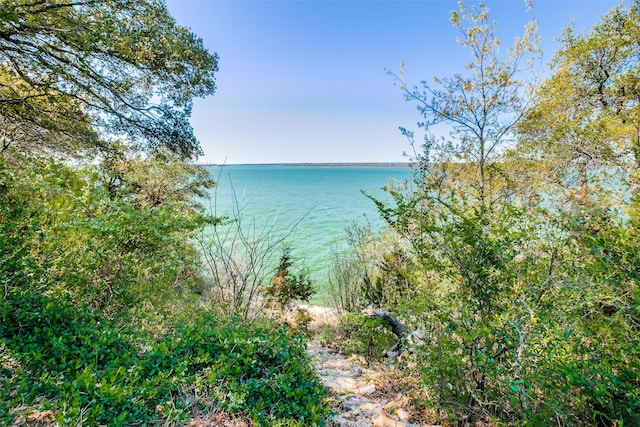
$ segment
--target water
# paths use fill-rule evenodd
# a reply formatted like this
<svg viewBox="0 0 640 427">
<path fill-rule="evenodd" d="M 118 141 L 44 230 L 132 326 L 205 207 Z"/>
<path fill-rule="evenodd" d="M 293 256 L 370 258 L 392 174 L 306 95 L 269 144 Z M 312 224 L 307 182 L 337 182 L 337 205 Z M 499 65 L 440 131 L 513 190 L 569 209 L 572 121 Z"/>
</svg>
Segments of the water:
<svg viewBox="0 0 640 427">
<path fill-rule="evenodd" d="M 392 180 L 402 181 L 410 177 L 410 169 L 405 167 L 353 167 L 251 165 L 247 166 L 210 166 L 210 172 L 219 185 L 212 191 L 211 211 L 217 215 L 235 217 L 237 209 L 241 210 L 244 225 L 254 223 L 257 230 L 269 228 L 277 235 L 281 235 L 294 228 L 287 240 L 295 260 L 307 267 L 312 279 L 321 290 L 328 279 L 328 271 L 335 251 L 345 248 L 346 229 L 357 223 L 364 224 L 368 221 L 374 230 L 380 230 L 385 224 L 379 216 L 376 205 L 361 192 L 364 191 L 379 199 L 388 200 L 390 196 L 380 189 Z"/>
</svg>

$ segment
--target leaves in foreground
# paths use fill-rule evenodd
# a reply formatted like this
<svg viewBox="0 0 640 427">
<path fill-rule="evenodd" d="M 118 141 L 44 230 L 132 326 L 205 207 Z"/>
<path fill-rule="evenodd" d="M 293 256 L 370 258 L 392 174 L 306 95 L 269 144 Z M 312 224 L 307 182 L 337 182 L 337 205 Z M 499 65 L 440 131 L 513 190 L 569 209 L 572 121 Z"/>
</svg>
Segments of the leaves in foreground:
<svg viewBox="0 0 640 427">
<path fill-rule="evenodd" d="M 82 422 L 87 425 L 150 425 L 189 420 L 192 415 L 221 410 L 248 415 L 257 425 L 321 425 L 328 414 L 327 391 L 318 381 L 314 369 L 304 352 L 305 346 L 302 338 L 289 336 L 285 329 L 268 322 L 221 322 L 209 314 L 197 311 L 164 323 L 160 332 L 151 333 L 149 328 L 137 328 L 129 324 L 119 323 L 85 309 L 78 309 L 62 299 L 37 296 L 15 292 L 0 304 L 0 406 L 1 422 L 10 424 L 20 417 L 51 411 L 57 422 L 66 425 Z"/>
</svg>

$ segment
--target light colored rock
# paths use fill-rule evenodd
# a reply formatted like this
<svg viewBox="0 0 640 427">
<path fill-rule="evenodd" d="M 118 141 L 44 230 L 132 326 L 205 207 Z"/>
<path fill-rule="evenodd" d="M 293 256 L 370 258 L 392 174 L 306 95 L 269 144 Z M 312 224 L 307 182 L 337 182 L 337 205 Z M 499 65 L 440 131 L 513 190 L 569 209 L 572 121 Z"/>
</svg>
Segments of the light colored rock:
<svg viewBox="0 0 640 427">
<path fill-rule="evenodd" d="M 357 391 L 358 393 L 364 395 L 369 395 L 374 393 L 377 389 L 375 385 L 366 385 L 368 386 L 360 387 Z"/>
<path fill-rule="evenodd" d="M 338 394 L 342 394 L 354 391 L 357 389 L 357 383 L 354 378 L 341 375 L 340 371 L 332 370 L 329 370 L 321 372 L 319 375 L 322 382 L 333 391 Z"/>
<path fill-rule="evenodd" d="M 362 410 L 370 414 L 374 414 L 379 412 L 382 411 L 382 404 L 377 402 L 373 402 L 367 401 L 361 407 Z"/>
<path fill-rule="evenodd" d="M 331 390 L 336 402 L 333 409 L 337 412 L 327 423 L 332 427 L 408 427 L 409 414 L 400 408 L 409 402 L 406 398 L 399 394 L 392 402 L 383 401 L 376 385 L 369 383 L 365 380 L 374 381 L 381 373 L 365 368 L 355 359 L 350 359 L 314 342 L 309 342 L 307 352 L 314 361 L 321 381 Z M 301 306 L 309 311 L 315 320 L 319 320 L 319 324 L 329 324 L 337 318 L 337 314 L 329 309 L 310 306 Z M 389 415 L 389 411 L 393 413 L 397 419 Z"/>
<path fill-rule="evenodd" d="M 365 427 L 359 423 L 359 422 L 348 419 L 343 416 L 339 415 L 336 415 L 332 420 L 334 426 L 338 427 Z"/>
<path fill-rule="evenodd" d="M 407 424 L 403 422 L 395 420 L 383 412 L 380 412 L 372 417 L 372 427 L 407 427 Z"/>
<path fill-rule="evenodd" d="M 350 394 L 341 398 L 342 402 L 342 407 L 348 411 L 352 411 L 361 407 L 365 402 L 362 397 L 354 394 Z"/>
<path fill-rule="evenodd" d="M 404 409 L 402 408 L 400 408 L 396 410 L 395 413 L 396 418 L 397 418 L 402 421 L 408 421 L 409 417 L 409 413 Z"/>
</svg>

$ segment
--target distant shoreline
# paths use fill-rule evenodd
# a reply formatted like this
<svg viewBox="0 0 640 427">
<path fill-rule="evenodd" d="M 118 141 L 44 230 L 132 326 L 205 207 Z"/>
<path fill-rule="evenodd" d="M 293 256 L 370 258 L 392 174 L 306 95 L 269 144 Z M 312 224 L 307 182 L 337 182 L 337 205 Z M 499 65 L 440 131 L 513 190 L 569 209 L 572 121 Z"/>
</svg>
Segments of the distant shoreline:
<svg viewBox="0 0 640 427">
<path fill-rule="evenodd" d="M 408 168 L 412 166 L 412 163 L 404 162 L 354 162 L 334 163 L 328 162 L 314 163 L 308 162 L 310 163 L 254 163 L 232 164 L 203 164 L 203 166 L 228 167 L 245 166 L 261 166 L 284 167 L 307 167 L 311 168 L 313 167 L 317 168 L 321 167 L 326 168 L 348 168 L 371 167 L 382 168 L 391 167 Z"/>
</svg>

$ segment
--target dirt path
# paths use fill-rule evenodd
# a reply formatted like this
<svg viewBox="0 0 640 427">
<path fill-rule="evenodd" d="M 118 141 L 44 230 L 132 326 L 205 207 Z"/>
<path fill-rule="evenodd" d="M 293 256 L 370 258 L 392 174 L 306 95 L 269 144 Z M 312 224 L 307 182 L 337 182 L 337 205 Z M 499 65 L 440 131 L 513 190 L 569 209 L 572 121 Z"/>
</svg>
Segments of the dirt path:
<svg viewBox="0 0 640 427">
<path fill-rule="evenodd" d="M 332 418 L 329 427 L 405 427 L 413 425 L 407 422 L 408 414 L 401 408 L 395 408 L 394 401 L 384 398 L 378 391 L 375 380 L 383 373 L 365 368 L 352 359 L 347 358 L 326 347 L 310 341 L 307 352 L 315 362 L 321 381 L 330 389 L 335 400 L 333 407 L 336 413 Z"/>
<path fill-rule="evenodd" d="M 364 367 L 356 359 L 346 357 L 329 348 L 323 346 L 311 340 L 308 344 L 307 352 L 315 363 L 320 379 L 331 391 L 335 401 L 333 408 L 336 413 L 329 422 L 329 427 L 400 427 L 419 426 L 408 422 L 409 415 L 403 408 L 407 399 L 400 396 L 391 399 L 382 392 L 376 384 L 383 383 L 384 372 Z M 314 320 L 313 326 L 318 327 L 324 324 L 330 324 L 335 321 L 334 314 L 326 309 L 306 306 Z"/>
</svg>

